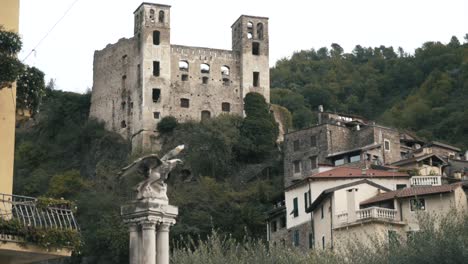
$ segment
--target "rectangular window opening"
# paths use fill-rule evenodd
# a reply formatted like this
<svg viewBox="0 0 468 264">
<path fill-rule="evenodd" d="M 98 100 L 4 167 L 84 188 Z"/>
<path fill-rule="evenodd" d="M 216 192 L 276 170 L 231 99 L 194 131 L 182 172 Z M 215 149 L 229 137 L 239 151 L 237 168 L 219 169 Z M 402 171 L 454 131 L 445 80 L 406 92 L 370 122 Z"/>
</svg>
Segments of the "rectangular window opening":
<svg viewBox="0 0 468 264">
<path fill-rule="evenodd" d="M 311 233 L 309 233 L 309 249 L 313 249 L 314 245 L 314 241 L 313 234 Z"/>
<path fill-rule="evenodd" d="M 390 141 L 388 140 L 384 140 L 384 147 L 385 151 L 390 151 Z"/>
<path fill-rule="evenodd" d="M 189 99 L 183 98 L 181 98 L 180 101 L 180 106 L 183 108 L 189 108 Z"/>
<path fill-rule="evenodd" d="M 260 86 L 260 82 L 259 78 L 260 74 L 259 72 L 253 72 L 253 85 L 254 87 L 258 87 Z"/>
<path fill-rule="evenodd" d="M 181 80 L 184 81 L 188 81 L 189 77 L 187 74 L 182 74 L 181 76 Z"/>
<path fill-rule="evenodd" d="M 202 84 L 208 84 L 209 78 L 209 77 L 204 76 L 206 77 L 202 77 Z"/>
<path fill-rule="evenodd" d="M 310 162 L 310 169 L 312 170 L 317 168 L 317 156 L 313 156 L 309 158 Z"/>
<path fill-rule="evenodd" d="M 293 199 L 293 211 L 292 213 L 294 217 L 298 217 L 299 213 L 298 206 L 298 199 L 297 197 Z"/>
<path fill-rule="evenodd" d="M 160 117 L 160 112 L 154 112 L 153 115 L 154 119 L 159 119 Z"/>
<path fill-rule="evenodd" d="M 294 169 L 294 174 L 297 174 L 301 172 L 301 161 L 294 161 L 293 163 L 294 167 L 293 165 Z"/>
<path fill-rule="evenodd" d="M 222 105 L 222 111 L 225 112 L 230 112 L 230 104 L 226 102 L 223 102 Z"/>
<path fill-rule="evenodd" d="M 421 198 L 416 198 L 418 199 L 411 199 L 410 202 L 410 210 L 413 211 L 421 210 L 425 210 L 425 199 Z"/>
<path fill-rule="evenodd" d="M 152 99 L 154 103 L 155 101 L 155 103 L 160 101 L 161 91 L 160 89 L 156 88 L 155 87 L 152 91 Z"/>
<path fill-rule="evenodd" d="M 255 55 L 260 55 L 260 43 L 256 42 L 253 42 L 252 45 L 252 54 Z"/>
<path fill-rule="evenodd" d="M 297 247 L 300 245 L 299 233 L 299 230 L 294 230 L 293 239 L 293 244 L 296 248 Z"/>
<path fill-rule="evenodd" d="M 160 32 L 158 31 L 153 31 L 153 44 L 156 45 L 160 45 Z"/>
<path fill-rule="evenodd" d="M 225 86 L 229 86 L 230 85 L 230 81 L 229 78 L 223 78 L 222 81 L 223 81 L 223 85 Z"/>
<path fill-rule="evenodd" d="M 160 62 L 158 61 L 153 61 L 153 74 L 155 77 L 159 77 L 160 75 Z"/>
</svg>

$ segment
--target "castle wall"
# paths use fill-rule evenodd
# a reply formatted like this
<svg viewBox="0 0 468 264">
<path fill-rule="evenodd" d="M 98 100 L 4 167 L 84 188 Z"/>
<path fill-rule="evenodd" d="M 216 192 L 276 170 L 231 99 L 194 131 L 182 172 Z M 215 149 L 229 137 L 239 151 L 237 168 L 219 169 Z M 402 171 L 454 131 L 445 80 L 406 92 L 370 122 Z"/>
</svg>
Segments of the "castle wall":
<svg viewBox="0 0 468 264">
<path fill-rule="evenodd" d="M 195 120 L 201 120 L 201 111 L 209 111 L 212 116 L 217 116 L 223 113 L 231 113 L 242 115 L 243 107 L 243 99 L 240 89 L 240 68 L 239 55 L 234 51 L 172 45 L 171 58 L 171 84 L 169 101 L 167 105 L 168 113 L 173 116 L 182 121 Z M 190 105 L 187 109 L 180 106 L 180 98 L 188 98 Z M 200 65 L 205 63 L 211 67 L 209 73 L 202 73 Z M 184 61 L 188 63 L 188 70 L 179 69 L 179 61 Z M 222 74 L 221 69 L 222 66 L 227 66 L 229 70 L 229 74 Z M 222 106 L 223 102 L 229 104 L 229 111 L 223 111 Z M 207 83 L 203 84 L 203 78 L 207 78 Z M 182 80 L 183 75 L 186 75 L 187 80 Z"/>
<path fill-rule="evenodd" d="M 109 45 L 103 50 L 95 52 L 94 65 L 94 77 L 91 112 L 89 117 L 104 121 L 106 129 L 117 132 L 132 142 L 132 151 L 157 150 L 157 133 L 156 128 L 159 121 L 166 116 L 174 116 L 179 122 L 196 121 L 226 113 L 243 115 L 243 98 L 249 92 L 260 92 L 269 102 L 268 18 L 241 16 L 233 26 L 233 50 L 227 50 L 171 45 L 170 38 L 170 6 L 144 2 L 134 12 L 135 21 L 133 38 L 120 40 L 117 44 Z M 182 61 L 188 63 L 188 69 L 181 69 L 178 64 Z M 209 72 L 202 72 L 202 64 L 209 65 Z"/>
<path fill-rule="evenodd" d="M 106 129 L 120 133 L 123 137 L 127 138 L 135 133 L 141 119 L 141 113 L 138 106 L 142 104 L 140 91 L 137 87 L 137 81 L 138 77 L 137 73 L 138 55 L 135 51 L 137 43 L 132 37 L 131 39 L 121 39 L 118 43 L 111 45 L 100 51 L 96 51 L 94 55 L 93 86 L 91 101 L 90 117 L 104 122 Z"/>
</svg>

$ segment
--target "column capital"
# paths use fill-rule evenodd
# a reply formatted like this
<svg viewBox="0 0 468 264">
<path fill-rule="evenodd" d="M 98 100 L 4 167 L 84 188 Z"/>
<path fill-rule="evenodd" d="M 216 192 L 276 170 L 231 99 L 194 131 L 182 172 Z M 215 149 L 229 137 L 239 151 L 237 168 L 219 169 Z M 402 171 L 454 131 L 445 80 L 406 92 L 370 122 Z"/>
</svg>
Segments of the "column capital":
<svg viewBox="0 0 468 264">
<path fill-rule="evenodd" d="M 156 228 L 156 223 L 152 221 L 144 221 L 140 223 L 142 227 L 143 230 L 155 230 Z"/>
<path fill-rule="evenodd" d="M 131 223 L 127 224 L 128 227 L 130 232 L 137 232 L 138 230 L 138 224 L 136 223 Z"/>
<path fill-rule="evenodd" d="M 168 222 L 161 222 L 158 224 L 157 231 L 160 232 L 169 232 L 170 228 L 173 224 L 174 223 Z"/>
</svg>

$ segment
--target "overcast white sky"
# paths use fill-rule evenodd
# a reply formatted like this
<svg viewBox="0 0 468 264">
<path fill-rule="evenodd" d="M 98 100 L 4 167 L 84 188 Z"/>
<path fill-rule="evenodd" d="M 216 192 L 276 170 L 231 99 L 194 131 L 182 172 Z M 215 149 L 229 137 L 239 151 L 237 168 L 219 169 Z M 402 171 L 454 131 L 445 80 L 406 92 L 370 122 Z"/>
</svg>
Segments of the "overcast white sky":
<svg viewBox="0 0 468 264">
<path fill-rule="evenodd" d="M 160 0 L 156 3 L 171 5 L 171 43 L 176 44 L 226 49 L 231 49 L 231 35 L 230 26 L 242 14 L 270 17 L 270 65 L 273 66 L 278 59 L 289 56 L 295 51 L 328 46 L 332 43 L 339 43 L 348 53 L 358 44 L 365 46 L 400 46 L 411 53 L 425 41 L 440 41 L 446 44 L 454 34 L 461 42 L 468 31 L 468 0 L 298 0 L 278 1 L 232 0 L 228 1 L 214 0 Z M 28 59 L 25 63 L 38 67 L 47 74 L 46 79 L 55 78 L 59 89 L 80 92 L 92 87 L 93 54 L 95 50 L 99 50 L 123 37 L 131 37 L 133 33 L 133 12 L 142 1 L 138 0 L 79 0 L 72 9 Z M 20 59 L 26 56 L 75 0 L 21 0 L 20 31 L 24 44 Z"/>
</svg>

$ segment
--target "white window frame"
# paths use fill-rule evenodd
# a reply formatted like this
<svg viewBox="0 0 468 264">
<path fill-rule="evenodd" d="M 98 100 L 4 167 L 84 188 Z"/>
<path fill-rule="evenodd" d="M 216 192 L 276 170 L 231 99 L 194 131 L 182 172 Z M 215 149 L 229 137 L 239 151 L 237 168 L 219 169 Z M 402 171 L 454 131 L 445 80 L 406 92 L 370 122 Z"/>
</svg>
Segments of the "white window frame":
<svg viewBox="0 0 468 264">
<path fill-rule="evenodd" d="M 391 148 L 390 140 L 384 139 L 384 150 L 388 152 L 389 150 L 390 152 Z M 388 148 L 387 150 L 386 146 L 388 142 Z"/>
</svg>

